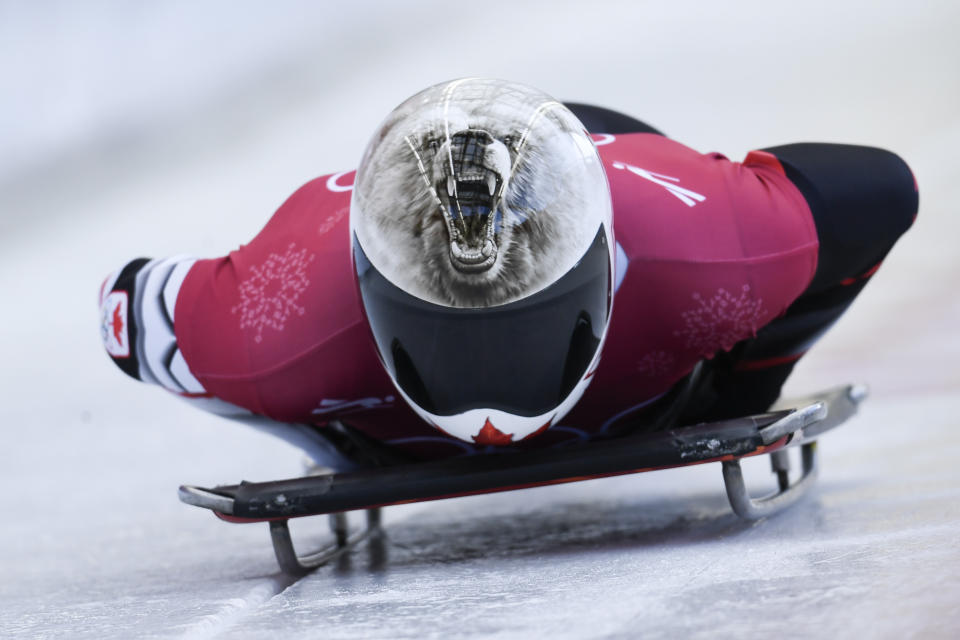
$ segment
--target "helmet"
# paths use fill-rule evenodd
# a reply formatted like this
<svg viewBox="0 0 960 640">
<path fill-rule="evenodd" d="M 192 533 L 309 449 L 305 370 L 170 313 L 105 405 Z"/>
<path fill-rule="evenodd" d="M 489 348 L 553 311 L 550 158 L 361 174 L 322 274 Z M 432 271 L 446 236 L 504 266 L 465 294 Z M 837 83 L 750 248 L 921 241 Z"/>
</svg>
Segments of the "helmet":
<svg viewBox="0 0 960 640">
<path fill-rule="evenodd" d="M 361 300 L 380 358 L 402 397 L 425 420 L 453 437 L 482 444 L 508 444 L 544 431 L 568 412 L 582 395 L 596 367 L 608 325 L 612 301 L 613 243 L 609 186 L 596 149 L 581 123 L 564 105 L 536 89 L 502 80 L 467 78 L 436 85 L 408 98 L 385 119 L 366 149 L 356 175 L 350 210 L 352 249 Z"/>
</svg>

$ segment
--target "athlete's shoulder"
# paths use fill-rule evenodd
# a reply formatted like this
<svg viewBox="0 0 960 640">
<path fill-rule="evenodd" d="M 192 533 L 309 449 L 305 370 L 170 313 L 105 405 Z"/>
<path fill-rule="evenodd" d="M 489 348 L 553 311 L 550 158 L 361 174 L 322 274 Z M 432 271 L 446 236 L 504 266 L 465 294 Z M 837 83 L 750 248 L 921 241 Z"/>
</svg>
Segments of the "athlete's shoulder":
<svg viewBox="0 0 960 640">
<path fill-rule="evenodd" d="M 761 151 L 750 152 L 743 162 L 733 162 L 720 153 L 701 153 L 680 143 L 655 134 L 631 134 L 614 136 L 594 136 L 608 177 L 614 208 L 616 237 L 630 257 L 711 260 L 736 260 L 778 253 L 817 242 L 808 207 L 800 192 L 787 178 L 775 157 Z"/>
<path fill-rule="evenodd" d="M 296 235 L 303 239 L 320 239 L 329 236 L 328 232 L 347 220 L 355 171 L 351 170 L 321 176 L 307 182 L 288 197 L 275 213 L 254 242 L 260 239 L 272 239 L 277 232 L 283 235 Z"/>
<path fill-rule="evenodd" d="M 656 134 L 596 134 L 594 138 L 610 183 L 615 210 L 630 208 L 640 203 L 644 205 L 657 204 L 668 207 L 675 205 L 691 207 L 707 199 L 703 192 L 709 179 L 709 165 L 715 163 L 717 156 L 706 156 L 680 143 Z M 698 185 L 699 191 L 692 190 L 691 185 Z"/>
<path fill-rule="evenodd" d="M 785 171 L 773 154 L 758 150 L 750 151 L 742 162 L 732 161 L 723 154 L 716 152 L 702 153 L 684 144 L 658 134 L 644 133 L 629 134 L 594 134 L 593 138 L 605 167 L 612 186 L 614 181 L 618 187 L 637 183 L 633 180 L 623 181 L 624 174 L 632 174 L 667 189 L 668 193 L 687 206 L 693 207 L 689 200 L 703 201 L 684 192 L 684 188 L 677 188 L 685 177 L 707 186 L 712 182 L 723 181 L 728 185 L 732 182 L 742 181 L 746 183 L 756 181 L 758 173 L 762 179 L 773 174 L 786 181 Z M 666 175 L 662 172 L 672 172 L 678 175 Z"/>
</svg>

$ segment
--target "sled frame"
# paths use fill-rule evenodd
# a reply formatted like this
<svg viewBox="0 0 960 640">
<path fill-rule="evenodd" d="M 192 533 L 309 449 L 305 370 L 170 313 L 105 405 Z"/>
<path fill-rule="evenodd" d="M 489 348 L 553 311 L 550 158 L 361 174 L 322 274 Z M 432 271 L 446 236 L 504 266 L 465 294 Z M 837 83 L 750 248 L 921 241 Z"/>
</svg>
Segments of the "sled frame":
<svg viewBox="0 0 960 640">
<path fill-rule="evenodd" d="M 479 456 L 344 473 L 311 476 L 264 483 L 246 483 L 209 489 L 184 484 L 178 493 L 182 502 L 211 510 L 222 519 L 234 522 L 268 522 L 275 556 L 283 572 L 300 577 L 340 556 L 366 540 L 382 536 L 381 506 L 540 486 L 710 462 L 721 462 L 725 491 L 734 513 L 746 521 L 767 518 L 791 506 L 811 490 L 817 475 L 816 438 L 850 418 L 867 394 L 866 387 L 852 384 L 788 403 L 792 407 L 754 416 L 587 444 L 574 448 Z M 288 524 L 290 518 L 326 514 L 335 540 L 321 549 L 301 555 L 294 548 Z M 749 494 L 741 467 L 741 458 L 769 454 L 778 487 L 773 493 L 756 499 Z M 801 470 L 798 480 L 790 482 L 788 449 L 800 446 Z M 366 524 L 354 533 L 349 532 L 346 512 L 364 511 Z"/>
</svg>

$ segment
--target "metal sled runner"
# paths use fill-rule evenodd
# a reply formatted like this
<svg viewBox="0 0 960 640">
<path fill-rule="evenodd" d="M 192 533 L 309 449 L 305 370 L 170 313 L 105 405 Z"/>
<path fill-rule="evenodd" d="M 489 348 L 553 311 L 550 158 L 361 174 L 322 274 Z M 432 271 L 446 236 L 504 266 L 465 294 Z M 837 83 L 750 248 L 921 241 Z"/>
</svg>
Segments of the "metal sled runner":
<svg viewBox="0 0 960 640">
<path fill-rule="evenodd" d="M 337 556 L 365 538 L 380 534 L 380 508 L 384 506 L 540 486 L 710 462 L 721 462 L 726 492 L 733 510 L 743 519 L 759 519 L 773 514 L 796 502 L 812 485 L 816 476 L 816 437 L 850 419 L 867 393 L 863 386 L 846 386 L 791 403 L 792 408 L 752 416 L 594 442 L 573 447 L 481 455 L 266 482 L 222 486 L 211 489 L 181 485 L 179 495 L 182 502 L 212 510 L 221 518 L 233 522 L 269 522 L 274 549 L 281 568 L 290 574 L 304 574 Z M 328 514 L 336 542 L 325 550 L 301 556 L 295 552 L 287 525 L 289 518 Z M 771 495 L 752 499 L 746 488 L 739 459 L 768 453 L 780 488 Z M 365 509 L 368 526 L 358 534 L 348 535 L 345 512 Z M 786 447 L 801 446 L 802 473 L 791 484 Z"/>
</svg>

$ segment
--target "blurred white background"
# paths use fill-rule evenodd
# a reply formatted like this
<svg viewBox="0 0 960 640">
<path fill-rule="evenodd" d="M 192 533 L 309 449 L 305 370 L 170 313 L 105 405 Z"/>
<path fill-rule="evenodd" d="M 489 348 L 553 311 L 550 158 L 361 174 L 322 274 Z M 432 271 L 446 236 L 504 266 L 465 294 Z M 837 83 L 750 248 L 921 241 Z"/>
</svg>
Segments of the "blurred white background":
<svg viewBox="0 0 960 640">
<path fill-rule="evenodd" d="M 955 152 L 960 143 L 960 5 L 955 2 L 637 2 L 204 2 L 0 2 L 0 339 L 0 485 L 7 490 L 0 525 L 0 637 L 269 637 L 279 630 L 289 637 L 402 637 L 497 636 L 622 637 L 760 633 L 954 637 L 960 627 L 959 472 L 955 414 L 960 390 L 960 300 L 957 296 L 960 178 Z M 701 152 L 718 150 L 737 160 L 751 148 L 797 141 L 848 142 L 890 148 L 910 162 L 920 182 L 921 217 L 847 316 L 800 365 L 788 388 L 799 393 L 854 380 L 870 382 L 875 392 L 859 419 L 823 441 L 824 467 L 817 495 L 790 513 L 752 527 L 737 524 L 725 505 L 714 466 L 393 509 L 386 514 L 391 537 L 387 564 L 327 568 L 297 583 L 277 576 L 265 529 L 227 525 L 176 502 L 176 486 L 296 476 L 300 454 L 253 431 L 200 414 L 159 390 L 127 380 L 103 355 L 97 332 L 96 291 L 104 275 L 136 255 L 219 255 L 250 239 L 287 195 L 313 176 L 354 167 L 371 132 L 392 106 L 429 84 L 465 75 L 488 75 L 528 82 L 562 99 L 602 104 L 635 115 Z"/>
</svg>

